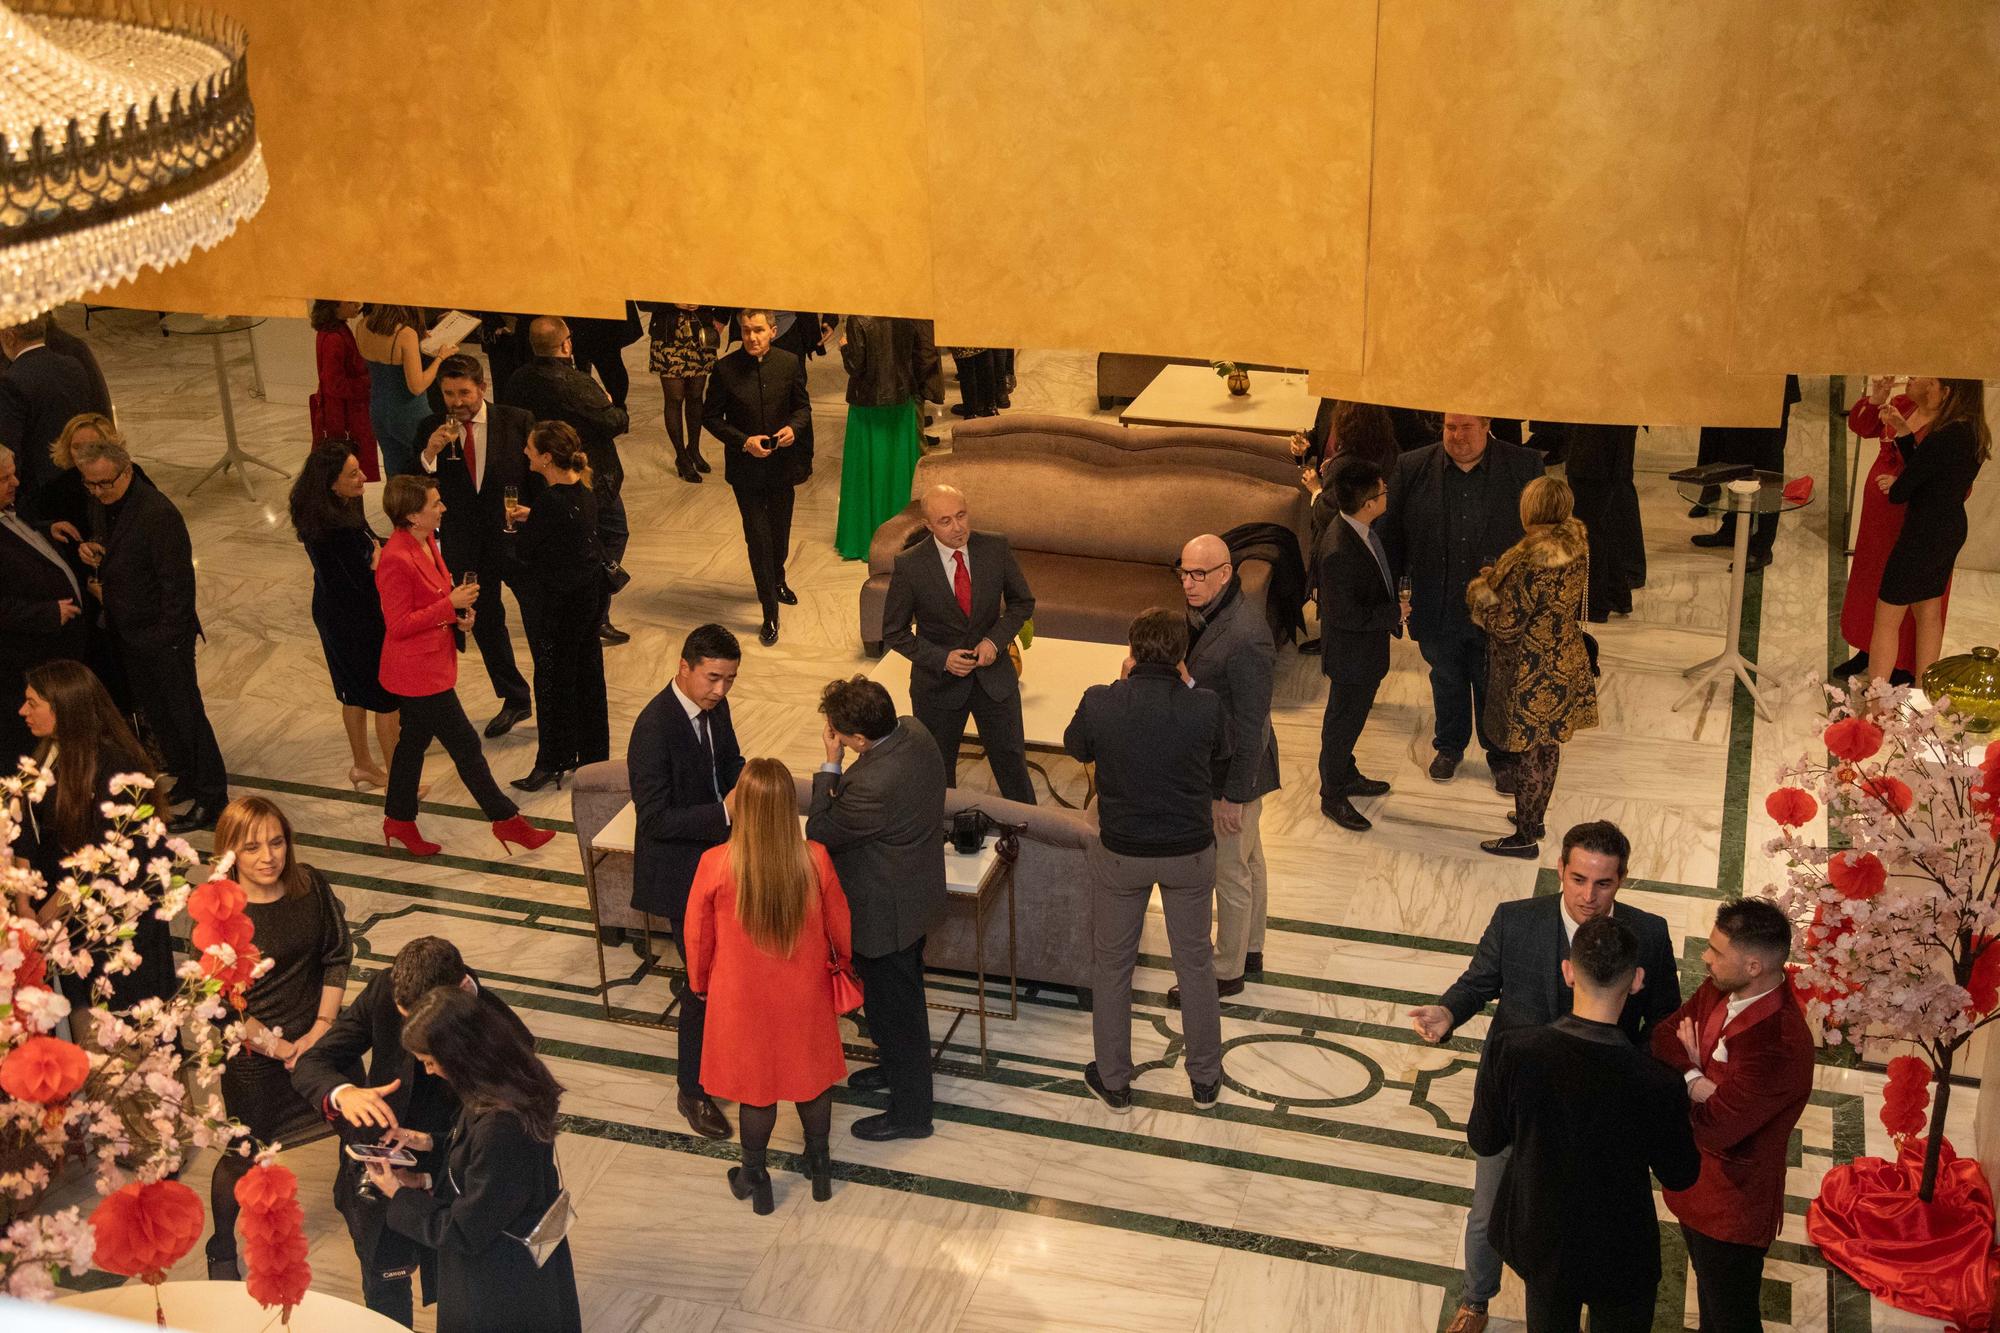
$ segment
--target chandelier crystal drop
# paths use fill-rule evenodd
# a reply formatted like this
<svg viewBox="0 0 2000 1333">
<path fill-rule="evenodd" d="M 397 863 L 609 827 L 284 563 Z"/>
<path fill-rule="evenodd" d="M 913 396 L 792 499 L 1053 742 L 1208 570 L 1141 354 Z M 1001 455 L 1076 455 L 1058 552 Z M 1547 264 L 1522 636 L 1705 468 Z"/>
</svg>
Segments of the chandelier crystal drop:
<svg viewBox="0 0 2000 1333">
<path fill-rule="evenodd" d="M 168 268 L 224 239 L 261 207 L 269 188 L 247 82 L 245 33 L 231 20 L 154 15 L 131 6 L 68 0 L 0 0 L 0 326 L 13 324 L 78 297 L 134 278 L 144 267 Z"/>
</svg>

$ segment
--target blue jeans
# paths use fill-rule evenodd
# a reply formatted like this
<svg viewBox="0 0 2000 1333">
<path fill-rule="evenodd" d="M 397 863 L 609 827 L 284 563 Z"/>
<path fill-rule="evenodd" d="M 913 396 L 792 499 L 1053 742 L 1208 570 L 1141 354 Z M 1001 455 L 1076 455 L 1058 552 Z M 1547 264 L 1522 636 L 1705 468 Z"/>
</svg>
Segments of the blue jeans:
<svg viewBox="0 0 2000 1333">
<path fill-rule="evenodd" d="M 1488 1239 L 1488 1226 L 1511 1152 L 1511 1148 L 1494 1155 L 1477 1157 L 1473 1199 L 1467 1218 L 1464 1236 L 1465 1276 L 1462 1303 L 1483 1309 L 1500 1291 L 1503 1261 Z"/>
<path fill-rule="evenodd" d="M 1489 739 L 1484 722 L 1487 693 L 1487 656 L 1485 634 L 1468 622 L 1449 623 L 1425 636 L 1418 645 L 1428 668 L 1434 708 L 1434 748 L 1441 753 L 1462 757 L 1475 731 L 1490 760 L 1505 754 Z"/>
</svg>

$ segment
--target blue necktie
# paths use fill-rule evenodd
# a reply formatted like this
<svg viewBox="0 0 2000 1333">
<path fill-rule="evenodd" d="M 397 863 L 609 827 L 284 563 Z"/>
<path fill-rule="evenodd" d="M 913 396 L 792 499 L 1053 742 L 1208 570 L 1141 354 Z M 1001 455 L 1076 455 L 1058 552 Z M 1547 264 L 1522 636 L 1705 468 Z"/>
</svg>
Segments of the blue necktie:
<svg viewBox="0 0 2000 1333">
<path fill-rule="evenodd" d="M 1371 526 L 1366 533 L 1367 544 L 1378 565 L 1386 588 L 1393 598 L 1396 593 L 1395 585 L 1391 577 L 1385 549 L 1377 533 Z"/>
</svg>

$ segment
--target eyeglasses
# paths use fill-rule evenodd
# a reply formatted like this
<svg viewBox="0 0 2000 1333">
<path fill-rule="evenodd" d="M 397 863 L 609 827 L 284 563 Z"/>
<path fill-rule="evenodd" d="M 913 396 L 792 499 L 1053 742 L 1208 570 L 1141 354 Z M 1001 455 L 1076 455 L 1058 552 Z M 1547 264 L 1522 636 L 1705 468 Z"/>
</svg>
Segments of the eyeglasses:
<svg viewBox="0 0 2000 1333">
<path fill-rule="evenodd" d="M 121 467 L 111 478 L 101 481 L 96 481 L 84 479 L 82 483 L 87 490 L 93 493 L 97 493 L 109 490 L 117 484 L 127 473 L 130 467 Z"/>
<path fill-rule="evenodd" d="M 1192 569 L 1177 565 L 1172 566 L 1172 571 L 1177 578 L 1183 582 L 1193 582 L 1199 584 L 1205 582 L 1209 576 L 1221 570 L 1229 568 L 1231 562 L 1226 561 L 1218 565 L 1204 569 Z"/>
</svg>

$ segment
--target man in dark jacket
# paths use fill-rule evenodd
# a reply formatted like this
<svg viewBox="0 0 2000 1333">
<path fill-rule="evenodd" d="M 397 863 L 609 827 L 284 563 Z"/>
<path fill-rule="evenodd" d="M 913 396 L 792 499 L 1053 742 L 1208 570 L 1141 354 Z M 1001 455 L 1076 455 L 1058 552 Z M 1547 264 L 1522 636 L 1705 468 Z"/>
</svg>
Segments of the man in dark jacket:
<svg viewBox="0 0 2000 1333">
<path fill-rule="evenodd" d="M 1575 1329 L 1587 1305 L 1592 1333 L 1649 1333 L 1661 1274 L 1659 1230 L 1650 1176 L 1672 1191 L 1695 1183 L 1701 1163 L 1687 1118 L 1687 1093 L 1678 1076 L 1631 1043 L 1619 1026 L 1622 1009 L 1644 983 L 1638 936 L 1623 918 L 1604 915 L 1580 925 L 1560 970 L 1574 993 L 1573 1011 L 1543 1026 L 1517 1027 L 1489 1038 L 1482 1052 L 1467 1133 L 1469 1145 L 1484 1159 L 1505 1154 L 1508 1161 L 1490 1219 L 1494 1247 L 1525 1280 L 1528 1329 Z"/>
<path fill-rule="evenodd" d="M 728 840 L 730 826 L 725 801 L 746 766 L 733 727 L 726 698 L 740 667 L 741 651 L 734 634 L 718 624 L 698 626 L 685 640 L 675 678 L 644 708 L 632 730 L 627 762 L 636 820 L 632 907 L 670 920 L 676 941 L 685 951 L 687 899 L 699 860 L 708 849 Z M 680 995 L 677 1108 L 694 1130 L 707 1137 L 727 1138 L 729 1123 L 700 1083 L 706 1007 L 704 998 L 685 988 Z"/>
<path fill-rule="evenodd" d="M 898 716 L 885 687 L 860 675 L 830 683 L 821 694 L 826 760 L 815 777 L 804 835 L 828 850 L 851 909 L 853 961 L 864 991 L 864 1018 L 881 1054 L 880 1065 L 851 1075 L 850 1087 L 889 1091 L 889 1111 L 855 1121 L 854 1136 L 869 1141 L 928 1137 L 932 1132 L 933 1098 L 923 964 L 924 939 L 943 917 L 947 900 L 942 831 L 945 789 L 943 763 L 934 741 L 918 719 Z M 851 748 L 858 757 L 843 771 L 843 753 Z"/>
<path fill-rule="evenodd" d="M 767 647 L 778 642 L 779 604 L 796 605 L 798 599 L 785 580 L 795 488 L 810 473 L 810 458 L 797 446 L 810 424 L 810 403 L 803 360 L 774 344 L 774 317 L 769 310 L 744 310 L 739 317 L 742 347 L 717 360 L 708 385 L 703 427 L 724 444 L 725 475 L 739 510 L 754 584 L 763 617 L 759 640 Z"/>
<path fill-rule="evenodd" d="M 46 338 L 54 316 L 45 314 L 0 330 L 0 352 L 8 361 L 0 373 L 0 445 L 13 450 L 21 483 L 17 506 L 24 517 L 32 521 L 59 517 L 42 513 L 39 492 L 58 472 L 49 449 L 73 416 L 98 411 L 96 389 L 82 364 L 47 347 Z"/>
<path fill-rule="evenodd" d="M 460 1103 L 446 1080 L 429 1075 L 402 1044 L 402 1021 L 422 996 L 438 986 L 463 986 L 499 1012 L 532 1043 L 532 1036 L 509 1005 L 478 985 L 453 943 L 440 937 L 424 935 L 405 943 L 388 969 L 378 972 L 319 1040 L 299 1056 L 291 1076 L 297 1092 L 337 1127 L 340 1148 L 333 1202 L 346 1221 L 360 1263 L 363 1298 L 368 1308 L 407 1327 L 413 1324 L 413 1297 L 410 1276 L 420 1260 L 416 1244 L 386 1228 L 387 1201 L 363 1186 L 364 1170 L 344 1152 L 348 1144 L 380 1141 L 404 1146 L 418 1157 L 418 1172 L 440 1172 Z"/>
<path fill-rule="evenodd" d="M 1213 767 L 1211 792 L 1216 839 L 1215 972 L 1219 998 L 1243 991 L 1246 974 L 1261 972 L 1268 890 L 1260 827 L 1263 797 L 1279 788 L 1278 759 L 1271 714 L 1276 649 L 1268 622 L 1254 603 L 1243 597 L 1227 544 L 1218 536 L 1206 533 L 1185 544 L 1176 570 L 1185 599 L 1190 644 L 1185 666 L 1193 684 L 1217 694 L 1230 738 L 1230 756 Z M 1169 1004 L 1179 1005 L 1185 1000 L 1178 984 L 1169 991 Z"/>
<path fill-rule="evenodd" d="M 1402 454 L 1389 484 L 1388 509 L 1377 525 L 1396 576 L 1411 579 L 1410 628 L 1429 668 L 1434 711 L 1434 757 L 1428 773 L 1435 782 L 1450 781 L 1476 728 L 1498 791 L 1512 794 L 1507 754 L 1489 741 L 1484 724 L 1487 677 L 1485 634 L 1472 624 L 1465 602 L 1466 589 L 1473 577 L 1523 536 L 1518 501 L 1527 484 L 1544 472 L 1540 457 L 1533 449 L 1488 438 L 1488 418 L 1447 412 L 1441 442 Z"/>
<path fill-rule="evenodd" d="M 1409 1011 L 1415 1029 L 1427 1042 L 1441 1042 L 1496 998 L 1499 1002 L 1486 1036 L 1551 1023 L 1571 1009 L 1572 989 L 1561 968 L 1580 925 L 1616 912 L 1639 940 L 1639 964 L 1646 971 L 1641 989 L 1625 1002 L 1617 1020 L 1627 1039 L 1643 1045 L 1653 1027 L 1680 1007 L 1680 991 L 1674 952 L 1664 918 L 1615 901 L 1626 877 L 1631 844 L 1622 831 L 1606 820 L 1573 826 L 1565 835 L 1558 865 L 1560 893 L 1500 903 L 1482 936 L 1471 964 L 1438 1002 Z M 1504 1152 L 1479 1157 L 1465 1235 L 1466 1273 L 1461 1307 L 1449 1328 L 1460 1333 L 1480 1333 L 1487 1323 L 1487 1305 L 1500 1288 L 1501 1258 L 1489 1240 L 1489 1224 L 1508 1161 Z"/>
<path fill-rule="evenodd" d="M 1386 507 L 1386 483 L 1381 469 L 1368 459 L 1336 459 L 1332 488 L 1339 514 L 1325 540 L 1319 578 L 1322 671 L 1329 681 L 1319 765 L 1322 813 L 1342 827 L 1356 832 L 1369 830 L 1371 823 L 1352 803 L 1353 797 L 1386 795 L 1390 784 L 1361 774 L 1352 754 L 1390 663 L 1390 638 L 1399 636 L 1408 603 L 1399 602 L 1385 550 L 1372 525 Z"/>
<path fill-rule="evenodd" d="M 228 801 L 226 769 L 201 696 L 194 641 L 203 634 L 196 610 L 196 582 L 191 543 L 184 520 L 172 502 L 150 484 L 135 478 L 125 445 L 100 438 L 74 446 L 73 455 L 84 485 L 94 499 L 91 539 L 80 547 L 80 557 L 96 571 L 89 588 L 101 601 L 137 706 L 160 744 L 166 766 L 174 775 L 173 803 L 193 799 L 193 807 L 168 825 L 176 833 L 211 827 Z"/>
<path fill-rule="evenodd" d="M 1532 443 L 1548 457 L 1565 457 L 1565 475 L 1574 496 L 1574 515 L 1585 524 L 1589 555 L 1589 581 L 1586 613 L 1590 622 L 1605 622 L 1613 612 L 1628 615 L 1632 612 L 1632 591 L 1646 584 L 1646 564 L 1643 529 L 1634 476 L 1637 426 L 1537 422 Z"/>
<path fill-rule="evenodd" d="M 60 659 L 83 660 L 88 656 L 88 623 L 83 613 L 84 597 L 80 580 L 43 527 L 23 520 L 13 509 L 18 475 L 12 450 L 0 444 L 0 692 L 8 703 L 23 697 L 25 672 L 46 662 Z M 0 715 L 0 772 L 13 773 L 15 762 L 33 748 L 34 741 L 16 706 Z"/>
<path fill-rule="evenodd" d="M 1769 427 L 1703 427 L 1699 434 L 1697 464 L 1724 463 L 1748 464 L 1760 470 L 1782 473 L 1789 430 L 1789 414 L 1793 405 L 1803 399 L 1797 375 L 1786 375 L 1784 380 L 1779 423 Z M 1755 571 L 1770 565 L 1780 512 L 1773 510 L 1755 516 L 1750 538 L 1747 569 Z M 1736 514 L 1724 510 L 1720 527 L 1715 532 L 1694 535 L 1689 542 L 1696 547 L 1729 549 L 1734 545 Z M 1711 506 L 1698 504 L 1690 510 L 1690 517 L 1702 517 L 1717 511 Z"/>
<path fill-rule="evenodd" d="M 1182 996 L 1187 1070 L 1198 1110 L 1215 1105 L 1222 1075 L 1219 1000 L 1216 994 L 1210 933 L 1216 842 L 1210 800 L 1212 771 L 1228 759 L 1228 738 L 1219 700 L 1213 691 L 1185 686 L 1186 616 L 1155 607 L 1134 620 L 1129 635 L 1130 654 L 1119 682 L 1087 688 L 1064 735 L 1065 750 L 1080 762 L 1096 764 L 1100 837 L 1085 849 L 1093 890 L 1093 1028 L 1095 1060 L 1085 1068 L 1086 1084 L 1112 1111 L 1126 1113 L 1131 1107 L 1131 981 L 1153 884 L 1159 884 L 1171 955 Z"/>
<path fill-rule="evenodd" d="M 541 315 L 530 322 L 527 335 L 534 357 L 511 375 L 502 401 L 527 412 L 531 421 L 558 420 L 571 424 L 584 444 L 590 463 L 599 537 L 607 562 L 618 565 L 629 542 L 629 529 L 622 497 L 623 472 L 615 439 L 630 428 L 626 409 L 614 405 L 594 379 L 571 364 L 572 343 L 566 324 L 559 318 Z M 608 597 L 600 637 L 605 644 L 623 644 L 631 637 L 610 622 Z"/>
</svg>

